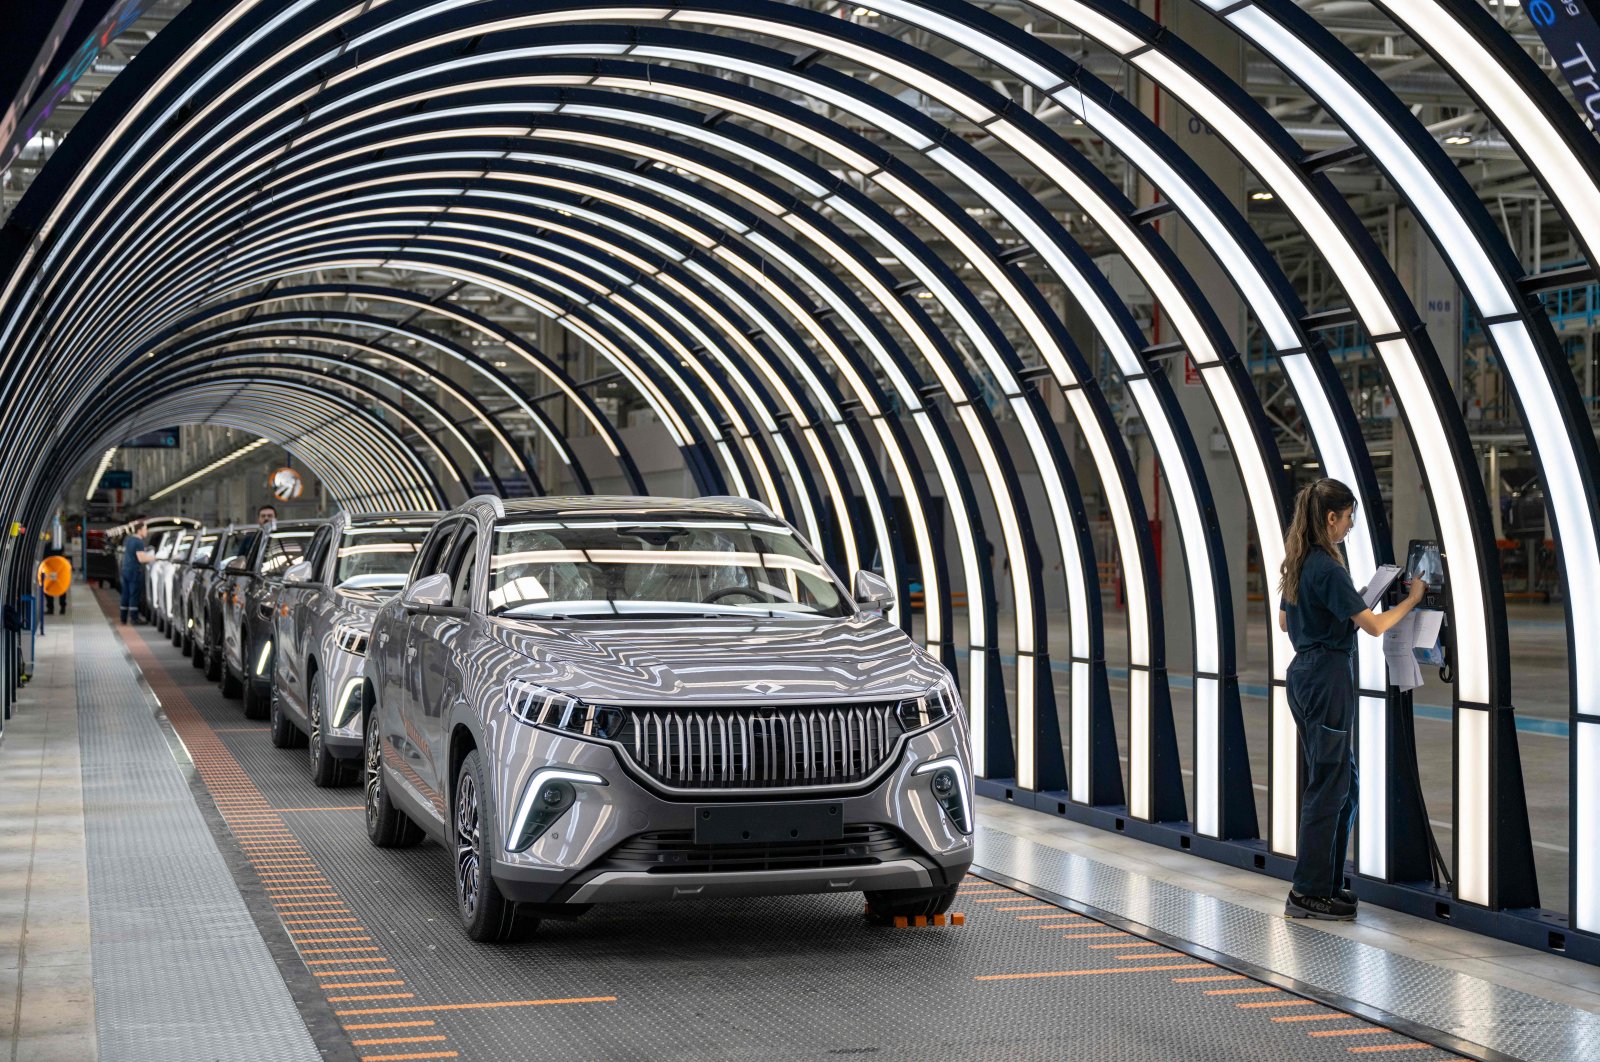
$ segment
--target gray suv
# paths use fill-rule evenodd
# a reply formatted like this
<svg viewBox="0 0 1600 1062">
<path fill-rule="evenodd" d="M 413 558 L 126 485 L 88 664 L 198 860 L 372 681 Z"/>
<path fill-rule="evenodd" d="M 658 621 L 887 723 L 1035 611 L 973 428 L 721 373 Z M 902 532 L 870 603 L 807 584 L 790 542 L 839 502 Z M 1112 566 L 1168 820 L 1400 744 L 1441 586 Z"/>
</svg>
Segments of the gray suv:
<svg viewBox="0 0 1600 1062">
<path fill-rule="evenodd" d="M 971 777 L 964 710 L 949 672 L 882 615 L 893 604 L 891 588 L 871 572 L 858 573 L 851 594 L 792 526 L 746 499 L 593 498 L 474 499 L 442 518 L 425 541 L 403 593 L 380 608 L 367 650 L 363 776 L 367 833 L 377 847 L 406 847 L 431 834 L 454 862 L 457 908 L 469 938 L 503 940 L 545 917 L 572 917 L 593 902 L 864 891 L 870 919 L 946 911 L 972 858 Z"/>
<path fill-rule="evenodd" d="M 272 743 L 281 749 L 306 745 L 313 784 L 327 788 L 354 780 L 362 749 L 362 682 L 368 637 L 379 606 L 402 589 L 419 548 L 440 512 L 354 515 L 340 513 L 312 536 L 301 561 L 285 569 L 276 612 L 270 714 Z"/>
</svg>

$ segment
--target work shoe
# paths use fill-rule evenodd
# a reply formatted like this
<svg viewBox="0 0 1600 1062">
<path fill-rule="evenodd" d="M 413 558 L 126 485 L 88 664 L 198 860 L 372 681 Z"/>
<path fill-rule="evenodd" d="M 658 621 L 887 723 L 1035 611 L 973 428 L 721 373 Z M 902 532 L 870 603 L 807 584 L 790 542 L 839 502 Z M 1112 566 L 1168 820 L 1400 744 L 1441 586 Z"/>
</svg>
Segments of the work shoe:
<svg viewBox="0 0 1600 1062">
<path fill-rule="evenodd" d="M 1354 907 L 1359 907 L 1359 900 L 1355 893 L 1349 889 L 1340 889 L 1337 894 L 1337 898 Z"/>
<path fill-rule="evenodd" d="M 1337 897 L 1323 897 L 1305 896 L 1291 890 L 1285 902 L 1284 917 L 1293 918 L 1338 921 L 1349 921 L 1356 917 L 1356 905 Z"/>
</svg>

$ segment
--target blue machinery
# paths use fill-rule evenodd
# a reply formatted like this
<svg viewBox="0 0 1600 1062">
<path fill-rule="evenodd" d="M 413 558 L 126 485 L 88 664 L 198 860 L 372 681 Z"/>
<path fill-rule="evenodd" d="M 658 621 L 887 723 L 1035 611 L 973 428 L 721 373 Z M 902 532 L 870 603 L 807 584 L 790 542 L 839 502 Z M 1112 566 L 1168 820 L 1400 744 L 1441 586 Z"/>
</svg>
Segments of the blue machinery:
<svg viewBox="0 0 1600 1062">
<path fill-rule="evenodd" d="M 36 527 L 73 476 L 124 436 L 186 419 L 238 426 L 285 445 L 353 509 L 454 503 L 479 479 L 585 491 L 591 479 L 547 405 L 564 402 L 637 490 L 643 483 L 617 429 L 562 364 L 453 297 L 480 288 L 519 302 L 605 361 L 657 414 L 701 490 L 758 496 L 798 523 L 844 568 L 877 556 L 904 599 L 913 570 L 925 589 L 927 644 L 963 674 L 983 792 L 1280 876 L 1294 858 L 1298 763 L 1283 683 L 1290 647 L 1269 623 L 1269 814 L 1257 822 L 1245 745 L 1224 539 L 1198 449 L 1166 375 L 1167 358 L 1187 355 L 1227 436 L 1268 574 L 1277 571 L 1288 485 L 1245 360 L 1153 222 L 1171 213 L 1195 230 L 1235 287 L 1296 399 L 1321 464 L 1362 499 L 1349 557 L 1358 581 L 1393 554 L 1376 479 L 1325 337 L 1358 328 L 1382 367 L 1418 453 L 1447 565 L 1454 642 L 1454 881 L 1447 891 L 1420 880 L 1408 701 L 1388 692 L 1377 646 L 1362 645 L 1358 752 L 1363 782 L 1355 859 L 1364 897 L 1600 963 L 1600 653 L 1600 612 L 1571 606 L 1600 600 L 1599 454 L 1575 380 L 1538 294 L 1574 277 L 1529 277 L 1445 153 L 1388 88 L 1327 32 L 1284 0 L 1203 0 L 1224 26 L 1284 68 L 1351 136 L 1354 147 L 1309 156 L 1238 85 L 1135 8 L 1113 1 L 1031 0 L 1031 7 L 1115 55 L 1201 119 L 1288 212 L 1344 290 L 1349 305 L 1310 313 L 1237 206 L 1140 110 L 1041 38 L 958 0 L 895 0 L 826 11 L 756 0 L 617 7 L 545 2 L 242 2 L 190 5 L 119 77 L 51 160 L 0 233 L 0 447 L 0 517 Z M 1572 759 L 1570 920 L 1538 911 L 1492 521 L 1461 415 L 1416 307 L 1325 171 L 1359 165 L 1384 178 L 1424 225 L 1482 323 L 1534 445 L 1564 563 Z M 1571 108 L 1494 21 L 1473 5 L 1384 0 L 1378 4 L 1470 92 L 1541 182 L 1592 263 L 1600 241 L 1600 148 Z M 1193 673 L 1169 678 L 1163 606 L 1142 487 L 1094 366 L 1103 354 L 1160 463 L 1185 566 Z M 1084 493 L 1045 399 L 1066 409 L 1112 523 L 1128 593 L 1128 693 L 1113 704 Z M 1161 191 L 1157 203 L 1133 204 L 1074 145 L 1010 98 L 889 31 L 912 27 L 980 59 L 1085 126 Z M 1161 310 L 1159 332 L 1143 331 L 1045 195 L 1063 196 L 1127 262 Z M 1195 806 L 1185 799 L 1168 683 L 1193 687 Z M 443 315 L 546 382 L 532 395 L 472 347 L 428 330 L 427 315 Z M 1031 276 L 1048 276 L 1091 324 L 1094 347 L 1081 350 Z M 1013 653 L 1002 662 L 996 574 L 979 560 L 989 540 L 1004 548 Z M 931 114 L 956 115 L 1018 161 L 1004 168 Z M 1046 636 L 1048 595 L 1065 598 L 1066 656 L 1052 661 Z M 949 186 L 983 202 L 1008 229 L 1003 244 L 950 196 Z M 36 559 L 10 541 L 5 563 L 9 601 Z M 339 284 L 313 274 L 380 267 L 400 282 Z M 520 439 L 542 437 L 561 467 L 542 477 Z M 449 281 L 447 295 L 427 300 L 402 281 L 422 275 Z M 387 313 L 349 314 L 354 292 Z M 1024 496 L 1021 469 L 1038 476 L 1041 497 Z M 471 393 L 440 363 L 480 377 Z M 1119 729 L 1131 746 L 1126 774 L 1116 758 Z M 1007 448 L 996 411 L 1017 425 Z"/>
</svg>

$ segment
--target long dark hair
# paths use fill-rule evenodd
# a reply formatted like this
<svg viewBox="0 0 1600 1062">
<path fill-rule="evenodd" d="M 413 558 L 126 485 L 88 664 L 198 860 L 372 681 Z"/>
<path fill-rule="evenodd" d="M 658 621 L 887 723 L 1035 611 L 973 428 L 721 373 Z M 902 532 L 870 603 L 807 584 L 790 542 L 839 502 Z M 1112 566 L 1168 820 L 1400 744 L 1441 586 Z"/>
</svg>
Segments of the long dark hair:
<svg viewBox="0 0 1600 1062">
<path fill-rule="evenodd" d="M 1297 602 L 1299 582 L 1303 565 L 1313 549 L 1322 548 L 1342 566 L 1345 558 L 1328 536 L 1327 516 L 1352 508 L 1357 500 L 1349 487 L 1336 479 L 1322 478 L 1302 488 L 1295 499 L 1292 520 L 1286 535 L 1285 556 L 1280 572 L 1279 593 L 1285 601 L 1292 604 Z"/>
</svg>

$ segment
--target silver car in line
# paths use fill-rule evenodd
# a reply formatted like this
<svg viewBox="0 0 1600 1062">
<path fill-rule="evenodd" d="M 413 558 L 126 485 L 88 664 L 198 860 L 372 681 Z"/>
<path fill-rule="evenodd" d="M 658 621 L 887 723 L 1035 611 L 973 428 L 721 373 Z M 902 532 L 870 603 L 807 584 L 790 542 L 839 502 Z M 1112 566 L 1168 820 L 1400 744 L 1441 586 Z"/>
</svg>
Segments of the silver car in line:
<svg viewBox="0 0 1600 1062">
<path fill-rule="evenodd" d="M 805 893 L 865 892 L 869 919 L 938 914 L 948 908 L 973 857 L 971 778 L 965 711 L 950 673 L 883 616 L 895 604 L 889 584 L 870 572 L 857 573 L 852 594 L 792 527 L 757 503 L 741 499 L 581 498 L 499 499 L 481 496 L 446 515 L 427 537 L 403 593 L 381 607 L 367 648 L 364 783 L 367 836 L 378 847 L 402 847 L 429 835 L 443 843 L 454 865 L 458 913 L 469 938 L 503 940 L 547 917 L 573 917 L 594 902 Z"/>
<path fill-rule="evenodd" d="M 362 749 L 362 682 L 368 636 L 380 605 L 402 589 L 421 543 L 441 513 L 424 512 L 354 515 L 340 512 L 311 538 L 301 561 L 286 569 L 278 596 L 273 655 L 274 679 L 270 703 L 271 741 L 279 748 L 307 746 L 311 779 L 321 787 L 342 785 L 355 779 Z"/>
</svg>

